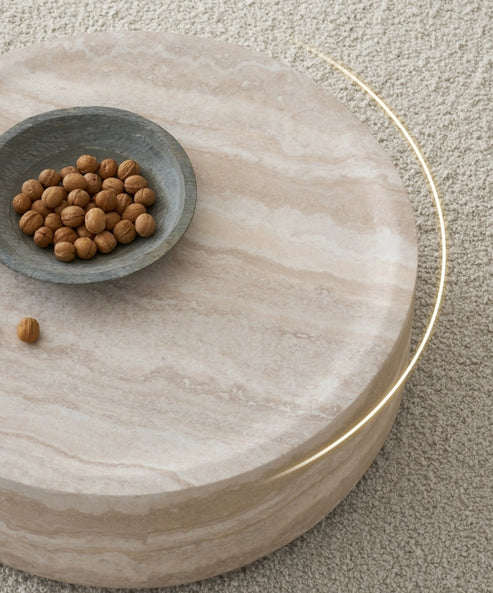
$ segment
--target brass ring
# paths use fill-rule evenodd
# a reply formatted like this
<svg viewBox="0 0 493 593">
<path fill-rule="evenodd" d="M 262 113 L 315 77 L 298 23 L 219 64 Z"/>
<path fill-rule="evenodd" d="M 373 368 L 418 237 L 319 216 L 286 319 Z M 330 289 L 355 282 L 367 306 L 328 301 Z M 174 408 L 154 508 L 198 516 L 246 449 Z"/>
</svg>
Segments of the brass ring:
<svg viewBox="0 0 493 593">
<path fill-rule="evenodd" d="M 372 410 L 358 422 L 337 439 L 303 460 L 276 474 L 268 480 L 272 480 L 283 477 L 311 464 L 331 451 L 347 440 L 369 422 L 389 401 L 401 388 L 415 367 L 425 347 L 428 343 L 437 319 L 443 298 L 447 265 L 447 247 L 446 228 L 443 210 L 438 191 L 430 169 L 419 147 L 410 133 L 396 115 L 368 84 L 347 68 L 315 47 L 298 40 L 294 40 L 294 44 L 304 49 L 319 58 L 344 75 L 363 90 L 383 111 L 391 120 L 404 137 L 416 157 L 431 191 L 439 223 L 440 245 L 440 269 L 437 293 L 430 318 L 420 342 L 409 363 L 386 395 L 382 397 Z"/>
</svg>

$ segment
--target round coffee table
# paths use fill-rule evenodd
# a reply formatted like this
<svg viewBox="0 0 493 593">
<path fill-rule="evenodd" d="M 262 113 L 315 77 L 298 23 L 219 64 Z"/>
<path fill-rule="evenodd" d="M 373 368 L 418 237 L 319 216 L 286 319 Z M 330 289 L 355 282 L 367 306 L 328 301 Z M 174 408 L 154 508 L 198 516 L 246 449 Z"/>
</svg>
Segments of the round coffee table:
<svg viewBox="0 0 493 593">
<path fill-rule="evenodd" d="M 372 135 L 341 103 L 307 78 L 267 57 L 234 46 L 205 39 L 160 33 L 125 32 L 69 38 L 15 51 L 0 58 L 0 132 L 35 113 L 76 105 L 114 106 L 139 113 L 169 130 L 187 151 L 197 178 L 197 207 L 191 226 L 175 248 L 151 267 L 117 281 L 83 286 L 60 285 L 29 279 L 0 265 L 1 348 L 0 353 L 0 561 L 27 571 L 65 581 L 111 587 L 159 586 L 193 581 L 239 567 L 289 542 L 319 521 L 349 492 L 376 456 L 395 418 L 399 396 L 351 438 L 313 463 L 285 472 L 351 428 L 386 392 L 407 362 L 417 264 L 417 242 L 412 210 L 404 188 L 389 159 Z M 36 345 L 22 344 L 15 336 L 17 321 L 26 315 L 39 319 L 42 336 Z"/>
</svg>

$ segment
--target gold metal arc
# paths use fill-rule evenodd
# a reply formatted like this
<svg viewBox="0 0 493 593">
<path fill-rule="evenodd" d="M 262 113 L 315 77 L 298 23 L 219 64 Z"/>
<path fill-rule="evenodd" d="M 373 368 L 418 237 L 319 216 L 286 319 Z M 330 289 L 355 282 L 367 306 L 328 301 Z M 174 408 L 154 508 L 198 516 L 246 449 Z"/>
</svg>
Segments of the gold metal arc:
<svg viewBox="0 0 493 593">
<path fill-rule="evenodd" d="M 383 111 L 391 120 L 406 140 L 417 159 L 431 192 L 438 218 L 440 241 L 440 266 L 438 288 L 433 308 L 426 329 L 418 346 L 408 365 L 389 391 L 368 414 L 337 439 L 307 458 L 274 475 L 271 480 L 281 478 L 313 463 L 333 450 L 355 434 L 373 418 L 382 409 L 404 384 L 415 367 L 424 349 L 428 343 L 437 320 L 442 302 L 444 293 L 447 264 L 447 244 L 445 220 L 442 206 L 437 188 L 430 169 L 419 147 L 408 130 L 395 114 L 375 91 L 355 74 L 332 58 L 313 46 L 295 39 L 295 44 L 316 56 L 344 75 L 363 90 Z"/>
</svg>

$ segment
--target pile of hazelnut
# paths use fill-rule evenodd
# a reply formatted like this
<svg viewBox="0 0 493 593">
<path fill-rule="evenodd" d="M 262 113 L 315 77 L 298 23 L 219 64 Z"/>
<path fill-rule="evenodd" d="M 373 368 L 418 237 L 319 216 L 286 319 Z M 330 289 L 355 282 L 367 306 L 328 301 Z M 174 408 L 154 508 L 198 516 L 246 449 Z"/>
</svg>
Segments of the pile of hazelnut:
<svg viewBox="0 0 493 593">
<path fill-rule="evenodd" d="M 137 237 L 150 237 L 156 230 L 155 220 L 146 210 L 156 202 L 155 192 L 148 187 L 148 182 L 140 173 L 140 166 L 136 161 L 128 159 L 118 164 L 113 158 L 107 158 L 99 162 L 93 155 L 81 155 L 76 162 L 76 166 L 67 166 L 60 170 L 46 169 L 40 173 L 38 179 L 28 179 L 22 185 L 21 192 L 13 198 L 12 205 L 15 211 L 22 216 L 19 221 L 20 228 L 25 234 L 33 236 L 35 244 L 42 248 L 54 245 L 54 256 L 64 262 L 70 262 L 77 257 L 84 260 L 92 259 L 97 253 L 107 254 L 113 251 L 118 243 L 129 244 Z"/>
</svg>

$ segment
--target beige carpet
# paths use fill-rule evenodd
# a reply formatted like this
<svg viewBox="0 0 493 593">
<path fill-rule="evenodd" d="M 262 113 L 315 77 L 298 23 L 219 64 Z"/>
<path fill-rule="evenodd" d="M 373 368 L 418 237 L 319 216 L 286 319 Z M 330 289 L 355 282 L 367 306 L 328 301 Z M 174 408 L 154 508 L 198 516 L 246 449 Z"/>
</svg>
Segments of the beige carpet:
<svg viewBox="0 0 493 593">
<path fill-rule="evenodd" d="M 493 214 L 491 117 L 493 4 L 487 0 L 352 0 L 170 0 L 166 1 L 88 0 L 15 1 L 0 0 L 0 52 L 56 37 L 98 30 L 159 29 L 215 37 L 262 51 L 306 73 L 341 98 L 352 111 L 368 124 L 394 161 L 412 197 L 419 232 L 420 260 L 415 327 L 417 340 L 427 322 L 435 294 L 437 270 L 437 237 L 435 216 L 427 186 L 407 146 L 383 114 L 366 99 L 359 90 L 323 63 L 290 45 L 293 35 L 317 46 L 356 71 L 387 99 L 418 140 L 433 170 L 444 203 L 448 225 L 450 254 L 446 298 L 433 339 L 406 387 L 404 401 L 396 423 L 380 455 L 355 489 L 330 515 L 302 537 L 277 552 L 238 571 L 200 583 L 166 590 L 172 593 L 277 593 L 385 592 L 486 593 L 492 591 L 493 508 L 492 419 L 493 368 L 492 245 Z M 100 590 L 55 583 L 0 565 L 0 593 L 77 593 Z"/>
</svg>

